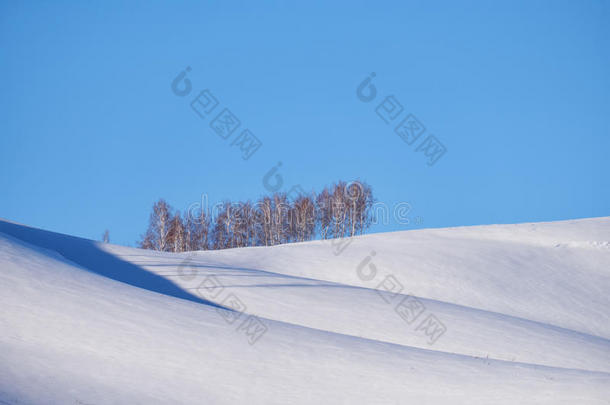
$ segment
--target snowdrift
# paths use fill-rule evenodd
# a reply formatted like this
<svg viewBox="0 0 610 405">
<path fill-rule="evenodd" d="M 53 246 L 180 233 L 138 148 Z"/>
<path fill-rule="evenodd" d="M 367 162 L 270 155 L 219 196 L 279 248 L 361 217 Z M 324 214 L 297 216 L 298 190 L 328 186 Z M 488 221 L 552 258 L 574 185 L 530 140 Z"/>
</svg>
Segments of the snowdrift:
<svg viewBox="0 0 610 405">
<path fill-rule="evenodd" d="M 317 241 L 277 246 L 173 254 L 109 245 L 0 220 L 0 404 L 355 404 L 448 404 L 562 404 L 607 404 L 610 392 L 610 217 L 558 222 L 452 228 L 376 234 L 334 241 Z"/>
</svg>

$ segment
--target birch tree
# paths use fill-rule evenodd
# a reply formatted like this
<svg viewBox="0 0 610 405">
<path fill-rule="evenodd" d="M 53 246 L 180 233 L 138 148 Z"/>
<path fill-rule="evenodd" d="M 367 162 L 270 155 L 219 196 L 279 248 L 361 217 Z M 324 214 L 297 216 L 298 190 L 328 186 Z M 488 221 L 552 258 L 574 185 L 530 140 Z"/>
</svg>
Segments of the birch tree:
<svg viewBox="0 0 610 405">
<path fill-rule="evenodd" d="M 152 212 L 149 218 L 149 227 L 139 243 L 141 248 L 157 250 L 158 251 L 169 251 L 168 238 L 171 219 L 171 208 L 165 200 L 161 199 L 155 203 L 154 203 Z"/>
</svg>

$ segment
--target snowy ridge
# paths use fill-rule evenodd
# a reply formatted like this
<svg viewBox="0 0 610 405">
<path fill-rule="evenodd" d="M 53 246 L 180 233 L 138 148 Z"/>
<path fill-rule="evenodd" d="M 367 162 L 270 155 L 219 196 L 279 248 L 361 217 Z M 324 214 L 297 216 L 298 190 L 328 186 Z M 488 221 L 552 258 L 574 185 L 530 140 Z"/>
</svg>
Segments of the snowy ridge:
<svg viewBox="0 0 610 405">
<path fill-rule="evenodd" d="M 374 234 L 355 238 L 341 251 L 328 240 L 269 247 L 173 254 L 108 245 L 0 221 L 0 280 L 1 296 L 0 403 L 132 403 L 365 403 L 369 404 L 442 403 L 606 403 L 610 393 L 610 248 L 610 217 L 532 224 L 481 226 Z M 229 325 L 219 308 L 232 293 L 245 307 L 245 313 Z M 267 329 L 252 345 L 240 326 L 249 315 L 257 316 Z M 439 336 L 426 334 L 426 327 L 417 328 L 431 315 L 446 329 Z M 420 314 L 396 311 L 398 304 L 416 299 Z M 211 281 L 218 282 L 221 288 L 205 289 Z M 390 285 L 403 288 L 383 292 Z"/>
</svg>

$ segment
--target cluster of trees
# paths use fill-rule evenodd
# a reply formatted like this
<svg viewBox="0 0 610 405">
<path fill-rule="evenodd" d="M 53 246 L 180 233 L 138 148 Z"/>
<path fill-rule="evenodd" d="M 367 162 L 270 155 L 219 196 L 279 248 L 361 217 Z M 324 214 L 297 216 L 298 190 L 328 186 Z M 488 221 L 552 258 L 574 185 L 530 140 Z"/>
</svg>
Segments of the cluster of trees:
<svg viewBox="0 0 610 405">
<path fill-rule="evenodd" d="M 313 193 L 309 195 L 302 193 L 291 199 L 284 193 L 275 193 L 269 196 L 264 196 L 254 203 L 250 201 L 234 203 L 227 201 L 215 206 L 210 214 L 204 207 L 193 213 L 190 209 L 183 215 L 174 211 L 166 201 L 161 199 L 154 204 L 147 231 L 138 243 L 141 248 L 163 251 L 178 252 L 256 246 L 270 246 L 285 243 L 311 240 L 317 237 L 325 239 L 357 235 L 367 230 L 372 220 L 372 208 L 374 200 L 371 187 L 363 182 L 347 182 L 340 181 L 322 190 L 319 194 Z"/>
</svg>

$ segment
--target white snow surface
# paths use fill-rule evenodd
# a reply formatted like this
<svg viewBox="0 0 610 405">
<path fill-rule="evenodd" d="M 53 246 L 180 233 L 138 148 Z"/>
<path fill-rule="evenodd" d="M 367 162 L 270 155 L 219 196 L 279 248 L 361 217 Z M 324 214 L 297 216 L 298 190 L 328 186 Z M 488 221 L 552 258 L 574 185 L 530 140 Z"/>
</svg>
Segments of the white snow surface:
<svg viewBox="0 0 610 405">
<path fill-rule="evenodd" d="M 609 404 L 610 396 L 610 217 L 566 221 L 421 230 L 366 235 L 340 241 L 316 241 L 275 246 L 172 254 L 111 245 L 32 228 L 0 219 L 0 404 L 582 404 Z"/>
</svg>

